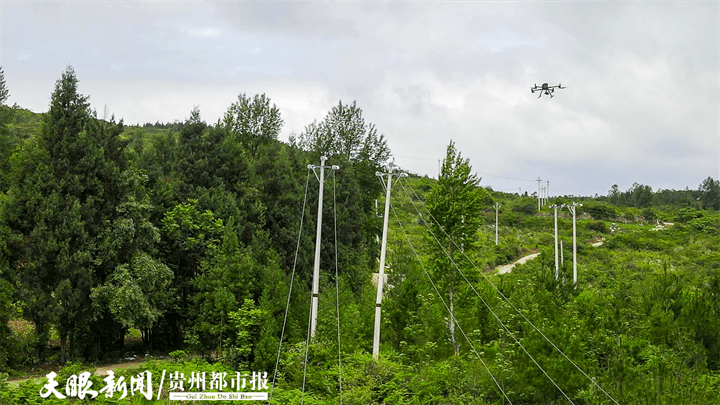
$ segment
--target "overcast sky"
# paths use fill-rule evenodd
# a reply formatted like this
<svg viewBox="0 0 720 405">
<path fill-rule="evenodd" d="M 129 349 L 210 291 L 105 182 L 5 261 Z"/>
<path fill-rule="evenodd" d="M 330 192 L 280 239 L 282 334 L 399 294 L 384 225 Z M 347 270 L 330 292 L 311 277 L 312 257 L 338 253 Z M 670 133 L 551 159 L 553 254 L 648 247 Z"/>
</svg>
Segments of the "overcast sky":
<svg viewBox="0 0 720 405">
<path fill-rule="evenodd" d="M 55 84 L 68 64 L 73 66 L 80 81 L 80 93 L 90 96 L 91 105 L 102 117 L 105 107 L 128 124 L 184 120 L 197 104 L 206 123 L 215 123 L 242 92 L 251 95 L 265 93 L 280 110 L 284 121 L 282 141 L 316 120 L 320 121 L 334 105 L 356 101 L 366 119 L 384 134 L 399 167 L 434 177 L 451 139 L 485 184 L 507 192 L 537 191 L 537 178 L 550 181 L 550 194 L 605 195 L 614 183 L 626 191 L 635 181 L 657 188 L 694 189 L 708 176 L 719 179 L 719 10 L 716 2 L 627 3 L 623 2 L 499 2 L 308 3 L 266 2 L 33 2 L 1 0 L 0 61 L 11 96 L 8 103 L 45 113 Z M 567 86 L 552 98 L 530 93 L 531 86 L 544 83 Z"/>
</svg>

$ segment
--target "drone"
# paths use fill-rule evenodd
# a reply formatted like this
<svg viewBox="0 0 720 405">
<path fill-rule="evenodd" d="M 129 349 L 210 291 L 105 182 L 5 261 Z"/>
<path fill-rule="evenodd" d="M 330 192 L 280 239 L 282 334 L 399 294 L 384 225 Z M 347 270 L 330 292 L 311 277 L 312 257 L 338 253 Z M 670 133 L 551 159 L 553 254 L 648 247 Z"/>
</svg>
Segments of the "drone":
<svg viewBox="0 0 720 405">
<path fill-rule="evenodd" d="M 558 86 L 548 86 L 548 84 L 547 83 L 543 83 L 541 87 L 539 87 L 535 84 L 533 88 L 530 89 L 533 94 L 536 90 L 540 92 L 539 98 L 541 97 L 543 93 L 550 96 L 551 98 L 553 97 L 553 93 L 555 88 L 563 89 L 567 87 L 562 87 L 560 83 Z"/>
</svg>

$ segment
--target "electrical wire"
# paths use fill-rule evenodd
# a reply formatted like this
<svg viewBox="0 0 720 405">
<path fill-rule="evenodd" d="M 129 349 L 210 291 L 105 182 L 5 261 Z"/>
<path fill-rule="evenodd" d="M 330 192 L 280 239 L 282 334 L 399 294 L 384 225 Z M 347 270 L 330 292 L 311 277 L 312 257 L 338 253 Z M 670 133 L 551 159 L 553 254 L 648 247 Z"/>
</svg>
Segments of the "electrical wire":
<svg viewBox="0 0 720 405">
<path fill-rule="evenodd" d="M 309 312 L 308 323 L 307 336 L 306 341 L 304 358 L 303 367 L 303 376 L 301 396 L 301 405 L 305 404 L 304 403 L 304 397 L 306 381 L 306 376 L 308 359 L 308 355 L 311 333 L 312 309 L 312 290 L 311 293 L 311 303 Z"/>
<path fill-rule="evenodd" d="M 338 332 L 338 371 L 339 385 L 340 405 L 343 403 L 342 381 L 341 364 L 341 350 L 340 327 L 339 291 L 338 264 L 338 254 L 337 231 L 336 193 L 336 188 L 335 171 L 333 171 L 333 201 L 334 223 L 335 254 L 335 273 L 336 295 L 337 330 Z"/>
<path fill-rule="evenodd" d="M 271 400 L 275 384 L 281 351 L 287 320 L 292 290 L 293 287 L 299 250 L 305 211 L 307 199 L 309 179 L 310 169 L 308 169 L 306 181 L 305 190 L 300 223 L 298 237 L 294 259 L 290 284 L 283 323 L 275 367 L 273 374 L 273 379 L 268 401 Z"/>
<path fill-rule="evenodd" d="M 475 293 L 504 329 L 514 340 L 541 371 L 562 394 L 570 403 L 574 405 L 573 401 L 571 400 L 559 386 L 547 373 L 527 350 L 501 320 L 493 310 L 476 290 L 447 251 L 442 245 L 438 239 L 426 223 L 425 224 L 426 227 L 447 257 Z M 422 214 L 421 214 L 408 194 L 401 184 L 406 195 L 422 219 Z M 442 228 L 436 220 L 438 227 Z"/>
<path fill-rule="evenodd" d="M 589 376 L 573 361 L 561 350 L 532 322 L 515 306 L 477 266 L 463 251 L 462 254 L 465 258 L 482 276 L 503 299 L 529 324 L 557 351 L 601 391 L 617 405 L 620 404 L 593 379 Z M 433 220 L 453 244 L 456 248 L 460 249 L 455 242 L 439 224 L 430 211 L 425 207 L 427 212 Z M 416 198 L 419 198 L 412 187 L 408 183 L 408 186 L 413 192 Z M 413 206 L 416 206 L 406 191 L 405 192 L 407 196 L 413 204 Z M 422 218 L 422 214 L 418 211 L 418 212 Z M 405 187 L 401 185 L 404 191 Z"/>
<path fill-rule="evenodd" d="M 462 334 L 465 338 L 474 353 L 478 358 L 506 400 L 512 405 L 512 401 L 508 397 L 497 380 L 479 354 L 470 340 L 465 333 L 457 320 L 440 293 L 421 260 L 407 234 L 392 204 L 390 206 L 397 221 L 416 258 L 436 293 L 450 315 L 451 320 L 455 323 Z"/>
</svg>

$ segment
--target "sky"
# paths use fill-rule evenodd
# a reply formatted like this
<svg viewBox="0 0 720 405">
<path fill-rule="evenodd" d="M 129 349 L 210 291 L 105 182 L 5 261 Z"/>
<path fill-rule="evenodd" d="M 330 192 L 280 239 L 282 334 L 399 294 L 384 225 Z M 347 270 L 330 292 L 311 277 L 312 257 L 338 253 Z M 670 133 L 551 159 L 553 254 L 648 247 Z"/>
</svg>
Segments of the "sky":
<svg viewBox="0 0 720 405">
<path fill-rule="evenodd" d="M 284 123 L 280 140 L 302 133 L 309 123 L 322 120 L 336 104 L 356 102 L 366 120 L 385 136 L 397 166 L 414 173 L 437 178 L 439 162 L 451 140 L 481 179 L 481 185 L 508 192 L 537 192 L 539 177 L 552 195 L 606 195 L 614 184 L 627 191 L 635 182 L 657 189 L 696 189 L 706 177 L 720 178 L 720 56 L 720 13 L 717 2 L 317 2 L 307 3 L 270 2 L 134 1 L 120 2 L 0 1 L 0 62 L 10 94 L 8 102 L 36 112 L 46 112 L 55 83 L 70 64 L 79 78 L 79 90 L 102 118 L 106 111 L 127 124 L 184 121 L 196 105 L 205 121 L 214 125 L 240 94 L 266 94 L 279 109 Z M 531 87 L 544 83 L 568 87 L 555 91 L 553 98 L 531 93 Z"/>
</svg>

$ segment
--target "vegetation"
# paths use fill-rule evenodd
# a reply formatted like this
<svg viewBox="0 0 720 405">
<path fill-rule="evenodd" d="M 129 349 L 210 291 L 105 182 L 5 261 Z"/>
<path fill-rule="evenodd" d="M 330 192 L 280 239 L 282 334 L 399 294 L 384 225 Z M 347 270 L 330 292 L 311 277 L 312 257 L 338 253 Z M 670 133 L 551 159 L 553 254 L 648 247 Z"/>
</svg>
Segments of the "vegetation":
<svg viewBox="0 0 720 405">
<path fill-rule="evenodd" d="M 720 402 L 720 183 L 708 176 L 695 190 L 656 190 L 637 183 L 624 193 L 614 185 L 607 196 L 555 198 L 553 204 L 580 202 L 577 221 L 578 285 L 572 283 L 572 220 L 568 210 L 560 211 L 558 221 L 564 260 L 555 279 L 554 214 L 546 207 L 538 212 L 536 198 L 492 191 L 471 174 L 471 165 L 450 142 L 439 181 L 411 175 L 394 185 L 387 258 L 389 280 L 383 303 L 382 343 L 378 362 L 370 356 L 375 292 L 371 277 L 377 271 L 381 220 L 374 206 L 383 204 L 384 192 L 374 172 L 385 171 L 391 155 L 384 138 L 356 104 L 340 103 L 286 144 L 277 139 L 284 120 L 266 95 L 240 95 L 217 124 L 208 126 L 196 107 L 183 122 L 127 126 L 121 121 L 99 119 L 77 87 L 76 73 L 69 67 L 57 82 L 47 114 L 39 114 L 3 105 L 9 93 L 0 74 L 0 404 L 37 404 L 47 377 L 9 383 L 8 377 L 48 363 L 55 366 L 61 392 L 72 375 L 93 371 L 95 363 L 118 358 L 128 351 L 125 336 L 142 337 L 141 355 L 170 356 L 170 360 L 150 360 L 133 369 L 115 370 L 115 380 L 150 371 L 156 388 L 164 371 L 185 374 L 266 371 L 270 387 L 277 359 L 279 363 L 271 404 L 348 404 L 438 404 L 573 403 L 703 404 Z M 326 177 L 317 335 L 306 348 L 315 240 L 317 181 L 306 165 L 317 164 L 323 154 L 341 169 Z M 76 403 L 149 403 L 137 393 L 120 401 L 119 396 L 78 399 Z M 535 252 L 540 256 L 500 276 L 492 269 Z M 499 245 L 495 245 L 495 202 L 499 202 Z M 106 377 L 89 376 L 95 390 L 106 385 Z M 340 307 L 340 342 L 337 333 L 336 304 Z M 159 402 L 169 403 L 167 385 Z M 338 351 L 341 355 L 342 380 L 338 368 Z M 44 402 L 68 403 L 51 397 Z"/>
</svg>

